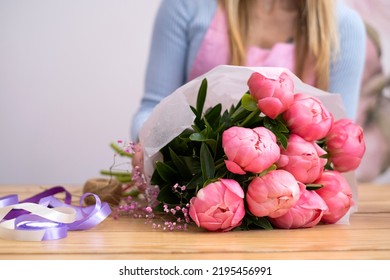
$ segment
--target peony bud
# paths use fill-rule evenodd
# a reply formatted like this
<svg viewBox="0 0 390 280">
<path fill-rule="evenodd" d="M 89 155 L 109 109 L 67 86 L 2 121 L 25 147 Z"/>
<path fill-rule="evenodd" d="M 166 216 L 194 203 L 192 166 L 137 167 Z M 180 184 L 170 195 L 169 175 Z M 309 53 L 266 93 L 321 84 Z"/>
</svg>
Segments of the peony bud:
<svg viewBox="0 0 390 280">
<path fill-rule="evenodd" d="M 348 183 L 346 179 L 339 172 L 335 171 L 324 171 L 323 175 L 314 183 L 323 185 L 324 186 L 316 191 L 322 198 L 328 206 L 328 210 L 323 214 L 322 221 L 326 223 L 335 223 L 343 217 L 353 205 L 352 192 Z"/>
<path fill-rule="evenodd" d="M 300 197 L 295 206 L 294 206 L 285 214 L 279 217 L 275 218 L 269 218 L 270 222 L 276 227 L 285 229 L 298 228 L 305 228 L 312 227 L 318 224 L 321 220 L 325 212 L 328 208 L 324 201 L 315 191 L 307 190 L 304 184 L 300 183 L 301 191 Z"/>
<path fill-rule="evenodd" d="M 229 179 L 222 179 L 219 181 L 209 184 L 198 191 L 197 195 L 190 200 L 190 205 L 189 214 L 192 219 L 198 226 L 211 231 L 228 231 L 240 225 L 245 214 L 244 201 L 244 193 L 242 188 L 235 180 Z"/>
<path fill-rule="evenodd" d="M 260 127 L 252 129 L 239 127 L 232 127 L 223 132 L 222 138 L 222 146 L 227 157 L 225 163 L 228 170 L 236 174 L 244 174 L 247 172 L 260 173 L 267 169 L 278 160 L 280 153 L 280 149 L 276 142 L 276 137 L 271 131 L 263 127 Z"/>
<path fill-rule="evenodd" d="M 345 172 L 355 170 L 359 166 L 366 149 L 363 132 L 362 128 L 358 125 L 348 119 L 341 119 L 336 121 L 333 126 L 326 138 L 326 142 L 327 150 L 330 156 L 330 159 L 333 164 L 334 169 L 341 172 Z"/>
<path fill-rule="evenodd" d="M 260 111 L 270 118 L 274 119 L 280 114 L 287 110 L 293 102 L 293 96 L 294 84 L 292 80 L 287 73 L 282 73 L 278 79 L 271 79 L 267 78 L 259 73 L 255 72 L 251 76 L 248 81 L 249 91 L 251 95 L 257 102 L 258 107 Z"/>
<path fill-rule="evenodd" d="M 305 184 L 307 183 L 311 183 L 317 179 L 322 173 L 327 160 L 320 157 L 327 153 L 314 142 L 309 142 L 305 140 L 299 136 L 295 134 L 291 134 L 288 143 L 287 150 L 281 149 L 281 154 L 280 158 L 277 163 L 278 168 L 283 169 L 293 174 L 297 181 L 299 181 Z"/>
<path fill-rule="evenodd" d="M 300 136 L 308 141 L 313 141 L 321 139 L 327 135 L 333 124 L 333 115 L 325 108 L 320 100 L 314 97 L 303 94 L 295 94 L 293 103 L 287 111 L 283 115 L 283 117 L 286 121 L 287 125 L 291 132 Z"/>
<path fill-rule="evenodd" d="M 267 216 L 276 218 L 283 215 L 292 207 L 293 207 L 299 198 L 299 186 L 293 175 L 286 171 L 282 170 L 273 170 L 260 177 L 256 177 L 249 183 L 246 199 L 250 212 L 257 217 L 263 217 Z"/>
</svg>

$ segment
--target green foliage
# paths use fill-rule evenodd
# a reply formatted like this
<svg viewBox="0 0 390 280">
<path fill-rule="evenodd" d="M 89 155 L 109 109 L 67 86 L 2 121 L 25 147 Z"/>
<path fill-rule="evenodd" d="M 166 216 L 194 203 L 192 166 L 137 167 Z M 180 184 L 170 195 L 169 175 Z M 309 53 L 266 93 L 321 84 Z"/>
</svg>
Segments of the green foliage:
<svg viewBox="0 0 390 280">
<path fill-rule="evenodd" d="M 249 213 L 247 213 L 245 218 L 242 223 L 237 229 L 240 230 L 247 230 L 259 228 L 269 230 L 273 229 L 273 227 L 272 225 L 266 217 L 258 217 L 254 216 Z"/>
</svg>

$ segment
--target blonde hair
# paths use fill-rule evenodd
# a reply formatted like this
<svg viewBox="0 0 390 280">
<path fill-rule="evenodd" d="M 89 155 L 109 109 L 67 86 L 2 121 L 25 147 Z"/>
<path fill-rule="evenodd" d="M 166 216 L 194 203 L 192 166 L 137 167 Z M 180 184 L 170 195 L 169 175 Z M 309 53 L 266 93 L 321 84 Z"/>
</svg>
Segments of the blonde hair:
<svg viewBox="0 0 390 280">
<path fill-rule="evenodd" d="M 295 46 L 295 74 L 302 79 L 307 66 L 307 61 L 312 58 L 315 64 L 314 68 L 316 79 L 316 87 L 324 90 L 328 90 L 329 84 L 329 71 L 331 62 L 337 54 L 339 47 L 337 25 L 335 10 L 335 2 L 327 0 L 296 0 L 299 14 L 298 24 L 294 38 Z M 247 10 L 248 0 L 220 0 L 226 12 L 228 24 L 229 36 L 231 53 L 230 62 L 233 65 L 245 65 L 246 57 L 246 44 L 245 40 L 248 28 L 247 17 Z"/>
</svg>

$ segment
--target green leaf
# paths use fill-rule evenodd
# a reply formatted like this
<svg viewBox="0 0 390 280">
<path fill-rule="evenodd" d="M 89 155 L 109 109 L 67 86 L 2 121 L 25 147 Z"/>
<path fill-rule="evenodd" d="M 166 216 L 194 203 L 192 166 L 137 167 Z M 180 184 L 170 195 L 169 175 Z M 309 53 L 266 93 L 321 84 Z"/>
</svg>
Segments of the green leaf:
<svg viewBox="0 0 390 280">
<path fill-rule="evenodd" d="M 213 131 L 207 124 L 206 127 L 203 131 L 194 133 L 189 136 L 190 140 L 196 142 L 204 142 L 208 144 L 212 150 L 213 153 L 215 153 L 217 146 L 217 140 L 213 139 L 213 137 L 217 137 L 217 136 Z"/>
<path fill-rule="evenodd" d="M 186 188 L 187 186 L 187 190 L 193 190 L 203 185 L 204 179 L 203 181 L 202 174 L 200 173 L 198 173 L 194 175 L 191 180 L 187 183 Z"/>
<path fill-rule="evenodd" d="M 169 148 L 171 158 L 173 162 L 176 167 L 176 170 L 180 171 L 180 175 L 181 175 L 186 178 L 191 177 L 192 174 L 191 173 L 190 169 L 187 165 L 185 161 L 180 157 L 170 148 L 170 150 Z"/>
<path fill-rule="evenodd" d="M 323 187 L 323 185 L 321 184 L 306 184 L 306 189 L 309 190 L 317 190 Z"/>
<path fill-rule="evenodd" d="M 275 120 L 277 129 L 281 132 L 284 133 L 289 133 L 289 130 L 286 124 L 285 123 L 284 119 L 280 116 L 278 116 Z"/>
<path fill-rule="evenodd" d="M 284 149 L 287 149 L 288 143 L 288 138 L 285 136 L 286 135 L 281 133 L 277 131 L 275 132 L 274 133 L 277 138 L 277 141 L 281 144 Z"/>
<path fill-rule="evenodd" d="M 264 127 L 268 128 L 270 130 L 276 134 L 278 133 L 281 134 L 288 134 L 289 132 L 289 130 L 283 121 L 284 120 L 279 119 L 279 117 L 276 119 L 272 119 L 268 117 L 265 117 L 263 120 Z"/>
<path fill-rule="evenodd" d="M 159 161 L 159 162 L 156 163 L 156 169 L 158 173 L 165 182 L 169 182 L 171 183 L 175 182 L 176 179 L 178 175 L 177 171 L 173 168 L 167 164 Z"/>
<path fill-rule="evenodd" d="M 288 134 L 289 130 L 288 129 L 283 122 L 277 119 L 274 120 L 268 117 L 263 118 L 263 123 L 264 127 L 265 127 L 273 132 L 277 138 L 278 142 L 281 144 L 284 149 L 286 149 L 288 144 Z"/>
<path fill-rule="evenodd" d="M 272 225 L 266 217 L 259 217 L 249 216 L 249 220 L 255 225 L 259 227 L 264 229 L 269 230 L 273 229 L 273 227 Z"/>
<path fill-rule="evenodd" d="M 201 114 L 202 114 L 206 98 L 207 93 L 207 89 L 208 83 L 207 85 L 207 80 L 205 77 L 202 81 L 201 85 L 199 89 L 197 100 L 196 109 L 200 115 Z"/>
<path fill-rule="evenodd" d="M 150 181 L 151 185 L 158 185 L 159 187 L 165 184 L 166 183 L 161 177 L 157 171 L 156 168 L 153 173 Z"/>
<path fill-rule="evenodd" d="M 191 134 L 189 138 L 192 141 L 202 142 L 206 140 L 206 139 L 202 133 L 200 133 L 196 132 L 196 133 Z"/>
<path fill-rule="evenodd" d="M 211 108 L 206 112 L 204 117 L 210 125 L 213 128 L 217 127 L 219 123 L 221 116 L 222 106 L 220 103 L 215 106 Z"/>
<path fill-rule="evenodd" d="M 132 181 L 132 173 L 127 172 L 114 172 L 110 170 L 101 170 L 100 173 L 102 175 L 107 175 L 113 177 L 118 181 L 121 183 L 128 183 Z"/>
<path fill-rule="evenodd" d="M 159 192 L 157 198 L 158 201 L 168 204 L 179 204 L 180 202 L 180 200 L 177 195 L 173 192 L 172 187 L 171 185 L 165 185 L 167 186 L 162 187 Z"/>
<path fill-rule="evenodd" d="M 257 109 L 256 111 L 252 111 L 240 124 L 239 122 L 239 126 L 244 127 L 249 127 L 254 123 L 260 121 L 260 117 L 259 115 L 260 113 Z"/>
<path fill-rule="evenodd" d="M 194 174 L 201 173 L 201 168 L 199 160 L 196 160 L 194 157 L 190 156 L 182 156 L 181 158 L 185 163 L 190 170 L 191 174 L 192 177 Z"/>
<path fill-rule="evenodd" d="M 127 177 L 115 176 L 116 180 L 121 183 L 128 183 L 132 182 L 132 177 L 128 176 L 130 177 Z"/>
<path fill-rule="evenodd" d="M 195 119 L 194 121 L 193 128 L 196 130 L 202 130 L 204 127 L 204 123 L 202 119 L 202 116 L 205 102 L 207 93 L 207 80 L 203 79 L 200 87 L 198 93 L 197 97 L 196 108 L 190 106 L 191 109 L 195 115 Z"/>
<path fill-rule="evenodd" d="M 129 153 L 125 151 L 115 143 L 111 143 L 110 146 L 115 152 L 121 156 L 132 158 L 133 156 L 133 154 L 131 153 Z"/>
<path fill-rule="evenodd" d="M 197 118 L 201 118 L 201 113 L 199 114 L 197 110 L 195 110 L 197 109 L 192 106 L 190 106 L 190 108 L 196 117 Z"/>
<path fill-rule="evenodd" d="M 271 171 L 275 170 L 277 169 L 277 165 L 275 164 L 273 164 L 265 170 L 259 174 L 260 177 L 265 175 Z"/>
<path fill-rule="evenodd" d="M 219 125 L 215 132 L 221 134 L 223 133 L 223 131 L 232 126 L 231 123 L 231 119 L 229 113 L 230 112 L 225 111 L 222 115 L 219 121 Z"/>
<path fill-rule="evenodd" d="M 238 109 L 234 111 L 235 112 L 231 114 L 231 122 L 234 123 L 239 122 L 241 120 L 246 118 L 248 114 L 252 113 L 251 112 L 242 107 L 239 107 Z"/>
<path fill-rule="evenodd" d="M 200 153 L 201 168 L 202 172 L 203 180 L 206 181 L 206 180 L 214 178 L 215 170 L 214 161 L 209 149 L 206 143 L 203 142 L 201 146 Z"/>
<path fill-rule="evenodd" d="M 258 109 L 257 104 L 255 100 L 250 94 L 246 93 L 247 94 L 244 94 L 241 101 L 242 101 L 242 106 L 247 110 L 252 112 L 253 111 L 257 111 Z"/>
</svg>

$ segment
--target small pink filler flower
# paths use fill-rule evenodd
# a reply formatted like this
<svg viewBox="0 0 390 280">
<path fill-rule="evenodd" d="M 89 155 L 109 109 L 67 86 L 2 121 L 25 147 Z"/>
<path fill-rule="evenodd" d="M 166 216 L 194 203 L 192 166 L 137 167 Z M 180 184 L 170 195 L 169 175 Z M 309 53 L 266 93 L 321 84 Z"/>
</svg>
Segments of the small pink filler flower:
<svg viewBox="0 0 390 280">
<path fill-rule="evenodd" d="M 229 179 L 220 179 L 219 181 L 209 184 L 198 191 L 197 195 L 190 200 L 190 208 L 189 213 L 191 218 L 198 226 L 211 231 L 228 231 L 240 225 L 245 214 L 244 201 L 244 192 L 240 185 L 235 180 Z"/>
<path fill-rule="evenodd" d="M 277 161 L 280 155 L 280 149 L 276 141 L 275 135 L 269 130 L 263 127 L 258 127 L 253 129 L 240 127 L 232 127 L 223 132 L 222 139 L 222 146 L 227 157 L 225 161 L 226 166 L 229 171 L 236 174 L 245 174 L 246 172 L 261 173 Z"/>
<path fill-rule="evenodd" d="M 252 97 L 257 101 L 257 105 L 260 111 L 270 118 L 274 119 L 280 114 L 287 110 L 293 102 L 294 88 L 294 83 L 288 74 L 284 72 L 280 75 L 278 79 L 271 79 L 264 76 L 259 73 L 254 72 L 250 77 L 247 83 L 249 88 L 249 91 Z"/>
</svg>

